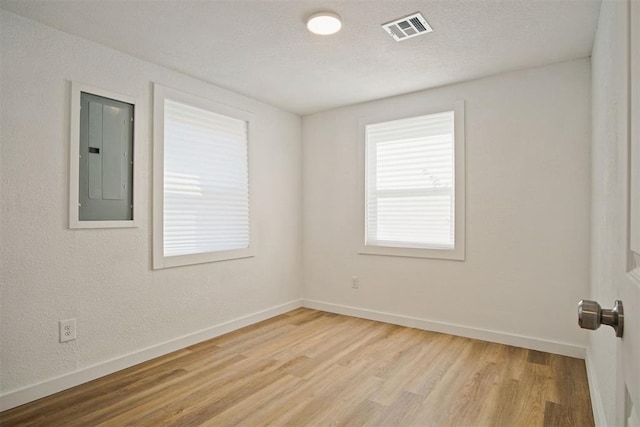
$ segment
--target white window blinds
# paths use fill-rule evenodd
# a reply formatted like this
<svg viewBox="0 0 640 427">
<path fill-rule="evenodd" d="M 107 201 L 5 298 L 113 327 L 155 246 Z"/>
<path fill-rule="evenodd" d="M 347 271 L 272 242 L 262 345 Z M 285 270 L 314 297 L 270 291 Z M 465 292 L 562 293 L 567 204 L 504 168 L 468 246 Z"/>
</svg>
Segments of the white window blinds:
<svg viewBox="0 0 640 427">
<path fill-rule="evenodd" d="M 454 111 L 367 125 L 365 129 L 366 141 L 366 245 L 397 247 L 453 250 L 455 241 Z"/>
<path fill-rule="evenodd" d="M 249 248 L 249 198 L 247 122 L 165 98 L 164 109 L 164 135 L 163 252 L 165 257 Z"/>
</svg>

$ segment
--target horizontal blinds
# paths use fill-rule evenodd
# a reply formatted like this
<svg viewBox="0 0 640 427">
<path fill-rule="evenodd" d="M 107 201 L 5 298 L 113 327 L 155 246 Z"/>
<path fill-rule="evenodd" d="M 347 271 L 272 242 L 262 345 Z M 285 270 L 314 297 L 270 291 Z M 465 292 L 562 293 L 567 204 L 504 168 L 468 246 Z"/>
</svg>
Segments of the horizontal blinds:
<svg viewBox="0 0 640 427">
<path fill-rule="evenodd" d="M 213 252 L 245 248 L 249 247 L 249 204 L 247 122 L 167 99 L 165 99 L 164 136 L 164 256 L 173 256 Z"/>
<path fill-rule="evenodd" d="M 367 174 L 366 209 L 366 236 L 368 245 L 441 249 L 453 249 L 455 224 L 454 187 L 454 112 L 450 111 L 436 114 L 368 125 L 366 127 Z"/>
</svg>

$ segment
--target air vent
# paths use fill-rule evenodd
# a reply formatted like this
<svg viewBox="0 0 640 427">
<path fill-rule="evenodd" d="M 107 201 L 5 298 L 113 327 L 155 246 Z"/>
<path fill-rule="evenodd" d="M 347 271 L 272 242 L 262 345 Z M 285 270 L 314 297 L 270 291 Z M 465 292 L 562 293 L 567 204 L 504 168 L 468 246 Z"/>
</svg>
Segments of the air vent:
<svg viewBox="0 0 640 427">
<path fill-rule="evenodd" d="M 393 21 L 382 25 L 383 29 L 397 41 L 405 40 L 419 35 L 428 33 L 433 31 L 431 27 L 424 18 L 421 13 L 418 12 Z"/>
</svg>

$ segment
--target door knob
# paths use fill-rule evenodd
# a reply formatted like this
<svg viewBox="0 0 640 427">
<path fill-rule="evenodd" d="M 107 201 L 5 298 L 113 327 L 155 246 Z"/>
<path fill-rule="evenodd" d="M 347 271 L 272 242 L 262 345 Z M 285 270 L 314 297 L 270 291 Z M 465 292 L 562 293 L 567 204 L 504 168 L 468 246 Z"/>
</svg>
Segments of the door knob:
<svg viewBox="0 0 640 427">
<path fill-rule="evenodd" d="M 623 337 L 624 321 L 624 314 L 622 301 L 616 300 L 613 309 L 602 309 L 600 305 L 595 301 L 587 300 L 581 300 L 578 304 L 578 323 L 581 328 L 593 330 L 598 329 L 601 324 L 613 326 L 617 337 Z"/>
</svg>

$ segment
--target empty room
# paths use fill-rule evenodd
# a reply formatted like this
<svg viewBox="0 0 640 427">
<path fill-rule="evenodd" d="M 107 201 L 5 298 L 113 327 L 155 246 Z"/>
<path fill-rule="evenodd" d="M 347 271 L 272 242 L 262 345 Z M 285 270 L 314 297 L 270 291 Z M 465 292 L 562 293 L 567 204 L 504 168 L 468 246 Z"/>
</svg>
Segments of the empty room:
<svg viewBox="0 0 640 427">
<path fill-rule="evenodd" d="M 607 426 L 640 427 L 640 0 L 0 0 L 0 425 L 5 426 Z"/>
</svg>

